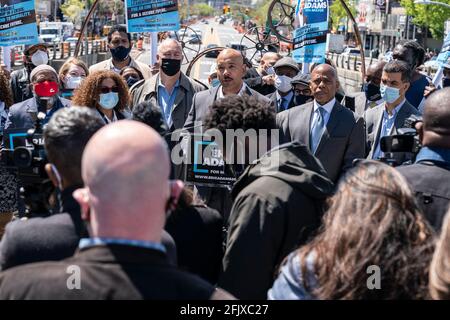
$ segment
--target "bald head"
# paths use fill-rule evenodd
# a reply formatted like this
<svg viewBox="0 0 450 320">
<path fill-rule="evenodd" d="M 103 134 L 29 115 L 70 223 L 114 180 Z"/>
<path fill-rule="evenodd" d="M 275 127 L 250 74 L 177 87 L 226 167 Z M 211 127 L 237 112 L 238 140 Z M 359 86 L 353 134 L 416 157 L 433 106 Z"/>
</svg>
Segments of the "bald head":
<svg viewBox="0 0 450 320">
<path fill-rule="evenodd" d="M 327 64 L 321 64 L 314 68 L 311 75 L 310 87 L 315 100 L 320 104 L 323 105 L 327 103 L 333 99 L 339 87 L 339 83 L 337 78 L 337 74 L 335 68 Z"/>
<path fill-rule="evenodd" d="M 262 56 L 259 67 L 258 67 L 260 74 L 264 71 L 267 71 L 268 68 L 273 67 L 273 66 L 276 62 L 282 58 L 283 57 L 279 54 L 275 52 L 267 52 Z"/>
<path fill-rule="evenodd" d="M 241 52 L 233 49 L 225 49 L 220 52 L 217 58 L 217 74 L 222 86 L 223 91 L 225 95 L 234 94 L 238 94 L 243 84 L 243 78 L 246 72 L 246 67 L 244 63 L 244 59 Z"/>
<path fill-rule="evenodd" d="M 382 74 L 383 69 L 387 62 L 383 61 L 379 61 L 372 64 L 367 68 L 365 81 L 373 83 L 375 85 L 380 86 Z"/>
<path fill-rule="evenodd" d="M 217 58 L 217 62 L 219 63 L 220 61 L 229 60 L 234 60 L 243 64 L 244 62 L 242 53 L 240 51 L 233 49 L 223 49 L 219 54 Z"/>
<path fill-rule="evenodd" d="M 103 235 L 107 234 L 116 236 L 120 235 L 129 238 L 125 233 L 130 231 L 146 235 L 152 228 L 157 233 L 161 231 L 164 225 L 166 206 L 170 194 L 169 181 L 170 166 L 168 151 L 165 143 L 158 133 L 146 125 L 131 120 L 124 120 L 106 126 L 97 132 L 88 143 L 83 154 L 82 163 L 82 174 L 84 182 L 89 194 L 89 205 L 93 210 L 91 224 L 94 219 L 96 229 Z"/>
<path fill-rule="evenodd" d="M 423 116 L 423 145 L 450 148 L 450 88 L 445 88 L 433 92 L 426 100 Z"/>
<path fill-rule="evenodd" d="M 168 50 L 177 50 L 181 52 L 182 52 L 182 47 L 180 43 L 177 40 L 168 38 L 168 39 L 163 40 L 158 46 L 158 54 L 160 54 L 165 52 Z"/>
</svg>

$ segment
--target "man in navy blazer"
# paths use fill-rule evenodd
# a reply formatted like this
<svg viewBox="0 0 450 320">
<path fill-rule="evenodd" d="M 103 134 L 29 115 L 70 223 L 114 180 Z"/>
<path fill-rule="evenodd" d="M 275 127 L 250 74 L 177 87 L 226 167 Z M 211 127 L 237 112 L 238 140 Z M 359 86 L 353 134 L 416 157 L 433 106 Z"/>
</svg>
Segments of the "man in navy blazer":
<svg viewBox="0 0 450 320">
<path fill-rule="evenodd" d="M 310 87 L 315 101 L 283 111 L 277 115 L 277 125 L 280 129 L 281 142 L 298 141 L 308 146 L 316 157 L 320 160 L 332 181 L 336 182 L 342 173 L 351 167 L 354 159 L 365 157 L 365 136 L 364 119 L 343 106 L 335 98 L 335 94 L 339 86 L 336 70 L 331 65 L 321 64 L 312 71 Z M 322 130 L 315 131 L 319 123 L 321 123 Z M 319 122 L 320 118 L 324 121 Z"/>
</svg>

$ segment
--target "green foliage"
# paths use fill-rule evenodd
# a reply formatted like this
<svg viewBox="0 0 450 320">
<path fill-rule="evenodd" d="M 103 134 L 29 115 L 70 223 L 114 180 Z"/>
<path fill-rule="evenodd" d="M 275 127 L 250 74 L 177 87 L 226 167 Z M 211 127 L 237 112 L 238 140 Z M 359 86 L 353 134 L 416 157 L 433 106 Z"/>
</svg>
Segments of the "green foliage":
<svg viewBox="0 0 450 320">
<path fill-rule="evenodd" d="M 446 20 L 450 18 L 450 9 L 444 7 L 439 5 L 435 5 L 429 4 L 425 5 L 421 4 L 415 4 L 413 0 L 401 0 L 401 5 L 405 8 L 408 15 L 413 17 L 413 23 L 419 26 L 428 27 L 432 34 L 433 38 L 438 39 L 442 39 L 444 32 L 444 24 Z M 450 4 L 450 0 L 439 0 L 439 2 Z"/>
<path fill-rule="evenodd" d="M 62 4 L 60 8 L 62 12 L 69 20 L 75 24 L 78 23 L 81 18 L 81 14 L 83 9 L 84 9 L 84 1 L 80 0 L 66 0 L 64 4 Z"/>
<path fill-rule="evenodd" d="M 262 25 L 265 26 L 266 24 L 268 12 L 269 7 L 272 1 L 273 0 L 262 0 L 257 4 L 257 8 L 256 10 L 252 12 L 251 16 L 256 20 L 258 25 Z"/>
<path fill-rule="evenodd" d="M 214 9 L 205 3 L 198 3 L 193 6 L 192 13 L 190 14 L 194 15 L 203 16 L 212 16 L 214 13 Z"/>
<path fill-rule="evenodd" d="M 332 22 L 332 29 L 337 30 L 339 25 L 340 25 L 342 19 L 347 18 L 347 14 L 344 8 L 339 0 L 334 0 L 331 6 L 330 7 L 330 18 Z M 356 18 L 357 12 L 357 11 L 353 2 L 346 1 L 344 0 L 353 16 Z"/>
</svg>

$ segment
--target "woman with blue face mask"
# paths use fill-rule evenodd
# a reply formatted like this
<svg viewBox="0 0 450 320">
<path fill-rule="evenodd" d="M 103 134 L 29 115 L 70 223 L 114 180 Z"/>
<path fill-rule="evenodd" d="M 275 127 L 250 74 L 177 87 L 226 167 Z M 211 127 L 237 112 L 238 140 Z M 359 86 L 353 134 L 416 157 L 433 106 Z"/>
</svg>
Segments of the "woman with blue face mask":
<svg viewBox="0 0 450 320">
<path fill-rule="evenodd" d="M 122 119 L 129 118 L 128 106 L 130 102 L 130 97 L 127 85 L 121 76 L 112 71 L 99 71 L 91 74 L 84 80 L 74 96 L 72 100 L 74 106 L 84 106 L 96 109 L 106 124 L 117 121 Z"/>
</svg>

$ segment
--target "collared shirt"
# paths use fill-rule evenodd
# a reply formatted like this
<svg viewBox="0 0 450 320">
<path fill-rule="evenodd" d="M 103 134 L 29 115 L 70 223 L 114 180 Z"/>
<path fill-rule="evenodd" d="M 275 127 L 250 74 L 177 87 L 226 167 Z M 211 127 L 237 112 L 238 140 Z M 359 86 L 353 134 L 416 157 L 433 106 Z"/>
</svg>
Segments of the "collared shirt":
<svg viewBox="0 0 450 320">
<path fill-rule="evenodd" d="M 166 253 L 166 248 L 160 243 L 153 242 L 149 241 L 134 240 L 117 238 L 101 238 L 97 237 L 95 238 L 84 238 L 80 240 L 79 244 L 79 248 L 82 249 L 95 246 L 112 244 L 121 245 L 126 245 L 145 248 L 150 249 L 156 250 Z"/>
<path fill-rule="evenodd" d="M 101 117 L 105 123 L 106 124 L 110 124 L 110 123 L 118 121 L 118 119 L 115 111 L 113 109 L 113 119 L 111 120 L 99 110 L 97 108 L 97 110 L 99 113 Z"/>
<path fill-rule="evenodd" d="M 442 162 L 440 163 L 449 164 L 450 166 L 450 149 L 441 148 L 433 147 L 429 147 L 423 146 L 417 155 L 415 162 L 416 163 L 423 161 Z"/>
<path fill-rule="evenodd" d="M 247 86 L 244 81 L 240 90 L 237 95 L 242 96 L 246 91 Z M 217 99 L 221 99 L 225 97 L 225 96 L 223 92 L 223 88 L 221 85 L 218 91 L 217 98 Z"/>
<path fill-rule="evenodd" d="M 112 71 L 113 71 L 118 74 L 120 73 L 121 69 L 118 68 L 114 66 L 113 62 L 111 57 L 108 62 L 109 69 Z M 127 66 L 135 67 L 136 68 L 140 70 L 136 64 L 135 64 L 133 59 L 130 56 L 130 60 Z"/>
<path fill-rule="evenodd" d="M 378 141 L 375 141 L 376 147 L 375 151 L 373 154 L 373 159 L 378 159 L 385 155 L 384 154 L 381 150 L 379 141 L 382 137 L 391 135 L 393 130 L 397 114 L 406 101 L 406 99 L 403 99 L 403 101 L 393 109 L 392 114 L 389 114 L 387 110 L 386 109 L 386 104 L 383 111 L 382 124 L 380 133 Z"/>
<path fill-rule="evenodd" d="M 280 92 L 276 91 L 277 105 L 279 111 L 282 111 L 287 110 L 292 99 L 294 94 L 292 90 L 285 96 L 283 97 L 278 93 Z M 284 98 L 284 103 L 285 104 L 281 105 L 283 101 Z"/>
<path fill-rule="evenodd" d="M 383 103 L 385 101 L 382 99 L 381 99 L 374 101 L 366 100 L 366 109 L 373 108 Z"/>
<path fill-rule="evenodd" d="M 326 127 L 327 124 L 329 120 L 331 113 L 336 102 L 336 101 L 335 97 L 333 99 L 324 105 L 320 105 L 315 99 L 313 103 L 314 104 L 313 115 L 313 116 L 311 120 L 311 132 L 313 127 L 312 124 L 313 124 L 317 122 L 317 117 L 319 116 L 319 112 L 318 108 L 321 107 L 325 110 L 324 115 L 324 126 Z"/>
<path fill-rule="evenodd" d="M 172 111 L 175 100 L 179 87 L 179 80 L 177 80 L 171 93 L 169 94 L 164 84 L 162 84 L 160 79 L 158 79 L 157 92 L 158 102 L 161 109 L 164 115 L 166 122 L 169 126 L 172 122 Z"/>
</svg>

